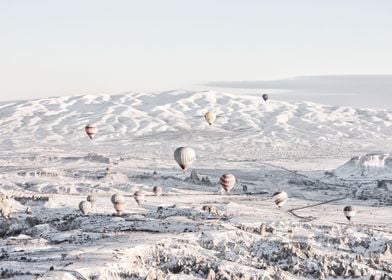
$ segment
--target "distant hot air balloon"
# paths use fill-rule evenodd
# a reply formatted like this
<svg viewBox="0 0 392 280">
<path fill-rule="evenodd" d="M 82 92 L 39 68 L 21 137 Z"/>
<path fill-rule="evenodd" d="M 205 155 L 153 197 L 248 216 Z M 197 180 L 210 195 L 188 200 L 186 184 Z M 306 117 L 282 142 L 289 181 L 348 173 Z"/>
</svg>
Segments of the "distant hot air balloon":
<svg viewBox="0 0 392 280">
<path fill-rule="evenodd" d="M 263 94 L 262 97 L 265 102 L 269 99 L 269 98 L 268 94 Z"/>
<path fill-rule="evenodd" d="M 225 191 L 227 193 L 229 193 L 234 186 L 236 182 L 236 179 L 234 175 L 230 174 L 225 174 L 220 177 L 220 183 L 222 187 Z"/>
<path fill-rule="evenodd" d="M 125 199 L 123 195 L 119 194 L 113 194 L 111 198 L 111 202 L 114 204 L 115 203 L 125 203 Z"/>
<path fill-rule="evenodd" d="M 176 149 L 174 153 L 174 158 L 175 160 L 180 166 L 183 170 L 184 171 L 186 171 L 188 168 L 196 158 L 196 154 L 194 150 L 192 148 L 188 147 L 180 147 Z"/>
<path fill-rule="evenodd" d="M 159 196 L 161 195 L 163 191 L 162 187 L 158 186 L 154 186 L 153 188 L 153 192 L 155 196 Z"/>
<path fill-rule="evenodd" d="M 87 202 L 88 200 L 91 204 L 92 208 L 94 208 L 95 204 L 97 200 L 97 199 L 96 195 L 92 194 L 91 194 L 87 196 Z"/>
<path fill-rule="evenodd" d="M 92 141 L 95 135 L 96 135 L 98 130 L 96 126 L 92 124 L 88 124 L 85 128 L 85 131 L 88 136 Z"/>
<path fill-rule="evenodd" d="M 356 212 L 352 206 L 345 206 L 343 210 L 345 216 L 350 222 L 351 220 L 356 214 Z"/>
<path fill-rule="evenodd" d="M 204 115 L 204 117 L 205 119 L 210 126 L 213 124 L 211 123 L 214 123 L 216 119 L 216 114 L 210 111 L 208 112 Z"/>
<path fill-rule="evenodd" d="M 113 194 L 111 198 L 111 202 L 112 202 L 114 207 L 118 214 L 119 215 L 123 214 L 122 213 L 125 209 L 125 199 L 123 195 L 119 194 Z"/>
<path fill-rule="evenodd" d="M 84 215 L 88 215 L 90 213 L 92 206 L 90 202 L 88 201 L 81 201 L 79 204 L 79 209 Z"/>
<path fill-rule="evenodd" d="M 137 190 L 139 191 L 135 191 L 134 194 L 134 198 L 138 205 L 139 206 L 140 206 L 142 201 L 143 201 L 145 196 L 142 190 Z"/>
<path fill-rule="evenodd" d="M 277 192 L 273 194 L 273 198 L 275 203 L 279 208 L 285 204 L 288 198 L 288 197 L 287 193 L 283 191 L 278 191 L 280 192 Z"/>
</svg>

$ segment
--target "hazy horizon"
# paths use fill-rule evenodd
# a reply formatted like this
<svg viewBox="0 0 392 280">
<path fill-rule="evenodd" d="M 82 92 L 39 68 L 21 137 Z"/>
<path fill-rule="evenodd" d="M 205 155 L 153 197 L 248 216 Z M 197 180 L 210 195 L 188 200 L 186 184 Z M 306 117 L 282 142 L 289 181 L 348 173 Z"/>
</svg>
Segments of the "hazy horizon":
<svg viewBox="0 0 392 280">
<path fill-rule="evenodd" d="M 96 0 L 56 2 L 45 0 L 29 1 L 0 1 L 0 30 L 2 37 L 0 49 L 0 100 L 34 99 L 55 96 L 90 94 L 115 94 L 133 91 L 151 92 L 175 89 L 214 88 L 205 85 L 213 81 L 265 81 L 281 81 L 272 85 L 280 87 L 284 81 L 303 76 L 332 76 L 363 75 L 373 78 L 378 75 L 392 74 L 392 41 L 389 28 L 392 24 L 392 19 L 389 14 L 392 7 L 391 1 L 312 1 L 308 0 L 286 1 L 189 1 L 170 0 L 165 2 L 145 1 L 141 2 L 120 0 L 115 2 L 104 0 Z M 320 84 L 312 93 L 306 88 L 306 94 L 312 99 L 345 104 L 349 101 L 342 98 L 327 100 Z M 303 96 L 304 92 L 286 85 L 286 95 L 279 95 L 287 100 Z M 383 99 L 376 106 L 389 103 L 386 94 L 369 93 Z M 359 95 L 364 95 L 363 90 L 358 86 Z M 341 88 L 347 88 L 343 83 L 339 83 Z M 343 90 L 334 94 L 346 94 Z M 351 105 L 358 106 L 355 99 Z M 237 88 L 239 94 L 245 90 Z"/>
</svg>

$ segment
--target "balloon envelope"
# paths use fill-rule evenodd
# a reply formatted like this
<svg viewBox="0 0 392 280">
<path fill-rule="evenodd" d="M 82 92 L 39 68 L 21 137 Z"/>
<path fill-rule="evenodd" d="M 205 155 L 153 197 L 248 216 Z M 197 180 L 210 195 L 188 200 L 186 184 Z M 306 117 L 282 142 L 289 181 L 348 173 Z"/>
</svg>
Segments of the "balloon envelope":
<svg viewBox="0 0 392 280">
<path fill-rule="evenodd" d="M 356 213 L 355 209 L 351 206 L 345 206 L 343 210 L 345 216 L 350 222 L 351 220 L 356 214 Z"/>
<path fill-rule="evenodd" d="M 87 196 L 87 201 L 92 202 L 96 202 L 97 198 L 96 195 L 92 194 L 91 194 Z"/>
<path fill-rule="evenodd" d="M 232 190 L 236 182 L 236 179 L 234 175 L 230 174 L 225 174 L 220 177 L 220 183 L 222 187 L 227 193 L 231 191 Z"/>
<path fill-rule="evenodd" d="M 210 111 L 208 112 L 204 115 L 204 117 L 208 123 L 209 125 L 213 125 L 211 124 L 214 123 L 216 119 L 216 114 Z"/>
<path fill-rule="evenodd" d="M 90 202 L 92 207 L 94 206 L 97 200 L 97 199 L 96 195 L 92 194 L 91 194 L 87 196 L 87 201 Z"/>
<path fill-rule="evenodd" d="M 113 196 L 112 194 L 111 201 L 113 204 L 118 203 L 125 203 L 125 199 L 123 195 L 119 194 L 114 194 Z"/>
<path fill-rule="evenodd" d="M 192 148 L 188 147 L 180 147 L 176 149 L 174 153 L 174 158 L 175 160 L 184 171 L 186 171 L 188 168 L 196 158 L 196 154 L 194 150 Z"/>
<path fill-rule="evenodd" d="M 277 192 L 273 194 L 273 198 L 275 203 L 279 208 L 285 204 L 288 198 L 288 197 L 287 193 L 283 191 L 278 191 L 280 192 Z"/>
<path fill-rule="evenodd" d="M 91 124 L 89 124 L 85 127 L 85 131 L 89 138 L 92 140 L 95 135 L 96 135 L 98 130 L 96 126 Z"/>
<path fill-rule="evenodd" d="M 90 202 L 88 201 L 83 201 L 79 203 L 79 210 L 85 215 L 89 214 L 91 210 L 92 206 Z"/>
</svg>

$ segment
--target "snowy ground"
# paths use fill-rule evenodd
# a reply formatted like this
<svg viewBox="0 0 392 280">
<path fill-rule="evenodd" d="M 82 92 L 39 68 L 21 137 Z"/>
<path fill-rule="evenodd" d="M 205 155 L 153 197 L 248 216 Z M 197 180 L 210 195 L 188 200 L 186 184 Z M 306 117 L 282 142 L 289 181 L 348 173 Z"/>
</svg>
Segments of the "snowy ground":
<svg viewBox="0 0 392 280">
<path fill-rule="evenodd" d="M 329 106 L 307 102 L 291 103 L 271 100 L 264 104 L 259 96 L 227 94 L 214 92 L 188 92 L 177 91 L 154 94 L 133 93 L 113 96 L 77 96 L 4 103 L 0 104 L 0 206 L 10 211 L 9 218 L 0 218 L 0 266 L 2 278 L 31 279 L 35 277 L 46 279 L 207 279 L 370 279 L 391 279 L 392 271 L 392 159 L 388 154 L 392 145 L 392 111 Z M 173 159 L 173 151 L 180 146 L 192 146 L 198 155 L 192 166 L 201 180 L 189 179 L 191 171 L 183 173 Z M 237 184 L 229 195 L 221 193 L 218 184 L 220 175 L 232 172 L 237 178 Z M 115 192 L 125 194 L 127 207 L 123 216 L 116 216 L 110 198 Z M 78 203 L 94 192 L 98 200 L 91 214 L 83 216 L 78 209 Z M 290 198 L 280 211 L 270 197 L 277 190 L 286 190 Z M 86 123 L 96 123 L 100 132 L 92 143 L 83 132 Z M 358 209 L 352 224 L 345 219 L 342 209 L 347 204 Z M 209 127 L 201 116 L 210 109 L 219 115 L 213 126 Z M 140 208 L 132 197 L 133 191 L 141 189 L 147 194 Z M 152 195 L 153 186 L 162 186 L 165 194 L 159 198 Z M 333 199 L 340 199 L 327 204 L 294 210 Z"/>
</svg>

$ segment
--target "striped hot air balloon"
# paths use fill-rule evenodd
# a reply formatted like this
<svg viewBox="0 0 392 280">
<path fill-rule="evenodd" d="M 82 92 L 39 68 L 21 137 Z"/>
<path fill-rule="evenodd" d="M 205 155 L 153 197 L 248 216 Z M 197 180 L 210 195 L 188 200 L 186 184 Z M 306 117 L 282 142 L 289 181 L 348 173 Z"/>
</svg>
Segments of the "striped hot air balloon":
<svg viewBox="0 0 392 280">
<path fill-rule="evenodd" d="M 89 124 L 85 127 L 85 131 L 88 136 L 92 141 L 93 139 L 97 133 L 98 130 L 96 126 L 92 124 Z"/>
<path fill-rule="evenodd" d="M 159 196 L 162 195 L 163 190 L 162 187 L 158 186 L 154 186 L 153 188 L 153 192 L 155 196 Z"/>
<path fill-rule="evenodd" d="M 176 149 L 174 153 L 174 157 L 175 161 L 179 164 L 183 171 L 186 171 L 188 168 L 196 158 L 196 154 L 194 150 L 192 148 L 188 147 L 180 147 Z"/>
<path fill-rule="evenodd" d="M 352 206 L 345 206 L 343 210 L 345 216 L 350 222 L 351 220 L 356 214 L 356 212 Z"/>
<path fill-rule="evenodd" d="M 287 193 L 283 191 L 278 191 L 280 192 L 277 192 L 273 194 L 273 198 L 275 203 L 279 208 L 285 204 L 288 198 L 288 197 Z"/>
<path fill-rule="evenodd" d="M 142 201 L 143 201 L 145 196 L 143 191 L 141 190 L 137 190 L 139 191 L 135 191 L 134 194 L 134 198 L 138 205 L 139 206 L 140 206 Z"/>
<path fill-rule="evenodd" d="M 213 124 L 211 123 L 214 123 L 216 119 L 216 114 L 210 111 L 208 112 L 204 115 L 204 117 L 205 119 L 210 126 Z"/>
<path fill-rule="evenodd" d="M 236 180 L 235 176 L 231 174 L 225 174 L 220 177 L 220 183 L 223 189 L 226 193 L 229 193 L 234 186 L 235 186 Z"/>
</svg>

